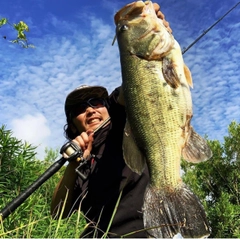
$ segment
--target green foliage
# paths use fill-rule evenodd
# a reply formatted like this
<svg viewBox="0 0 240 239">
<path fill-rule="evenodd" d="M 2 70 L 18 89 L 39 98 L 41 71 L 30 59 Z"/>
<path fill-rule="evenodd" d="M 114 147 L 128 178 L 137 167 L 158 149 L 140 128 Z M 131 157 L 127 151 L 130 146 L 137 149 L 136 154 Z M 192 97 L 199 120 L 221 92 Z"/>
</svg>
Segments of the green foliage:
<svg viewBox="0 0 240 239">
<path fill-rule="evenodd" d="M 228 130 L 229 134 L 228 136 L 224 137 L 224 143 L 221 144 L 218 140 L 207 140 L 212 150 L 213 154 L 212 158 L 206 162 L 195 165 L 186 162 L 182 162 L 182 167 L 185 173 L 184 176 L 184 180 L 200 198 L 203 202 L 212 228 L 212 233 L 211 237 L 225 238 L 240 237 L 240 125 L 233 121 L 229 126 Z"/>
<path fill-rule="evenodd" d="M 64 170 L 64 166 L 57 172 L 40 187 L 28 198 L 13 212 L 6 218 L 2 221 L 0 220 L 0 238 L 11 238 L 35 238 L 78 237 L 83 229 L 85 221 L 80 212 L 74 214 L 68 219 L 56 221 L 51 218 L 50 213 L 50 205 L 53 192 L 56 185 L 62 175 Z M 11 131 L 2 126 L 0 129 L 0 210 L 1 210 L 26 189 L 46 171 L 54 162 L 58 154 L 57 151 L 50 150 L 46 150 L 46 156 L 45 160 L 37 160 L 35 156 L 35 147 L 21 141 L 12 136 Z"/>
<path fill-rule="evenodd" d="M 6 24 L 7 24 L 7 19 L 6 18 L 2 18 L 1 20 L 0 18 L 0 27 L 1 27 Z"/>
<path fill-rule="evenodd" d="M 28 47 L 34 48 L 34 45 L 30 44 L 28 44 L 28 41 L 25 32 L 29 32 L 29 28 L 27 24 L 25 22 L 21 21 L 18 22 L 20 23 L 14 24 L 16 23 L 12 24 L 10 23 L 7 18 L 1 18 L 0 21 L 0 28 L 4 25 L 8 24 L 8 25 L 12 26 L 13 29 L 17 31 L 17 35 L 16 39 L 10 41 L 10 42 L 19 44 L 21 46 L 24 48 L 30 48 Z M 5 39 L 8 37 L 4 36 L 2 37 Z"/>
<path fill-rule="evenodd" d="M 203 203 L 209 219 L 212 229 L 211 237 L 218 238 L 225 238 L 240 237 L 240 125 L 233 121 L 228 127 L 229 135 L 225 137 L 223 144 L 216 140 L 207 140 L 213 152 L 213 157 L 206 162 L 194 165 L 186 162 L 182 162 L 182 167 L 185 173 L 183 177 L 185 181 L 199 197 Z M 2 222 L 0 218 L 0 238 L 21 238 L 25 237 L 32 238 L 71 238 L 79 236 L 85 225 L 85 220 L 79 211 L 68 218 L 63 220 L 53 220 L 50 215 L 50 205 L 52 194 L 56 185 L 63 173 L 65 167 L 63 166 L 60 170 L 51 177 L 11 214 Z M 46 150 L 46 156 L 44 160 L 36 160 L 34 147 L 13 137 L 11 132 L 4 127 L 0 127 L 0 210 L 2 209 L 28 187 L 52 165 L 58 156 L 58 151 Z"/>
</svg>

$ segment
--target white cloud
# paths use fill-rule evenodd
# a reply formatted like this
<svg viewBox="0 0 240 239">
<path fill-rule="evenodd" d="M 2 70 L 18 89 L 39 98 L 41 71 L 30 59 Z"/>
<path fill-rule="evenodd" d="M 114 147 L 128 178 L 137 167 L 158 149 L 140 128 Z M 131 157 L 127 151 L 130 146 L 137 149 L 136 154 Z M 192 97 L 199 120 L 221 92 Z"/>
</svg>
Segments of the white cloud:
<svg viewBox="0 0 240 239">
<path fill-rule="evenodd" d="M 36 145 L 42 144 L 40 143 L 49 136 L 51 131 L 47 125 L 47 121 L 45 117 L 41 114 L 37 114 L 35 115 L 26 115 L 21 118 L 17 119 L 13 119 L 11 123 L 11 127 L 16 137 L 31 142 Z"/>
<path fill-rule="evenodd" d="M 13 133 L 13 136 L 24 141 L 29 142 L 34 146 L 38 146 L 37 150 L 38 156 L 40 159 L 44 157 L 43 153 L 48 144 L 48 137 L 50 136 L 51 132 L 51 131 L 47 123 L 47 121 L 43 114 L 39 114 L 33 115 L 27 114 L 22 117 L 17 119 L 13 119 L 10 123 L 11 129 Z"/>
<path fill-rule="evenodd" d="M 88 30 L 92 33 L 97 26 L 98 28 L 96 35 L 84 34 L 81 28 L 72 29 L 73 35 L 68 38 L 64 35 L 57 35 L 55 31 L 41 39 L 35 39 L 36 49 L 22 52 L 22 60 L 18 62 L 11 61 L 11 65 L 7 68 L 3 66 L 4 80 L 4 85 L 0 89 L 0 99 L 3 103 L 0 105 L 1 117 L 1 121 L 13 130 L 16 137 L 23 139 L 34 145 L 38 146 L 37 150 L 43 158 L 45 147 L 60 148 L 65 141 L 63 127 L 65 123 L 64 108 L 64 103 L 66 95 L 80 84 L 98 85 L 102 85 L 108 88 L 109 92 L 120 85 L 120 72 L 117 47 L 111 45 L 114 29 L 111 30 L 110 26 L 91 16 L 91 20 L 92 28 L 90 25 Z M 63 24 L 58 20 L 57 25 L 61 26 L 61 31 L 64 31 L 64 27 L 71 30 L 71 23 Z M 11 54 L 13 57 L 14 51 L 8 48 L 7 55 Z"/>
</svg>

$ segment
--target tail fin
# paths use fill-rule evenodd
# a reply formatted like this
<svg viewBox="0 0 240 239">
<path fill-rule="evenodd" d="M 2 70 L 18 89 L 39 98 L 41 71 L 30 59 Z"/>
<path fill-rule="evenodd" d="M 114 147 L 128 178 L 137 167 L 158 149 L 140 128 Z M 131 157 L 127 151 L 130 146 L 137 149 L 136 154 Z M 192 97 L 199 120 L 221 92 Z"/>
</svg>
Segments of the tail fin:
<svg viewBox="0 0 240 239">
<path fill-rule="evenodd" d="M 148 233 L 150 237 L 161 238 L 173 238 L 177 234 L 181 234 L 183 238 L 205 238 L 210 235 L 211 229 L 208 223 L 205 212 L 198 198 L 183 184 L 182 187 L 171 192 L 159 191 L 149 185 L 146 190 L 143 207 L 144 227 L 148 229 Z"/>
</svg>

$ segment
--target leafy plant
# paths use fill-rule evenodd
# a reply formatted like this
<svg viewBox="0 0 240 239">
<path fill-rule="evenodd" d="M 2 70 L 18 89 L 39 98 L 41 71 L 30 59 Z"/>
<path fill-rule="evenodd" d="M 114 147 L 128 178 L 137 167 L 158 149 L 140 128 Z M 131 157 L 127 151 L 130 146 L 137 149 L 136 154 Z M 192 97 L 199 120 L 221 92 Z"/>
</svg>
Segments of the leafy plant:
<svg viewBox="0 0 240 239">
<path fill-rule="evenodd" d="M 10 41 L 10 42 L 19 44 L 21 46 L 24 48 L 30 48 L 28 47 L 34 48 L 34 45 L 30 44 L 28 44 L 28 41 L 25 32 L 29 32 L 29 28 L 27 24 L 25 22 L 21 21 L 19 21 L 16 25 L 15 23 L 13 24 L 10 23 L 7 18 L 1 18 L 0 21 L 0 28 L 5 25 L 10 25 L 13 29 L 17 31 L 17 35 L 16 39 Z M 4 39 L 7 39 L 7 36 L 3 36 Z"/>
<path fill-rule="evenodd" d="M 53 191 L 59 179 L 63 173 L 64 167 L 63 167 L 49 179 L 28 198 L 13 212 L 6 218 L 2 221 L 0 217 L 0 237 L 19 238 L 27 237 L 30 238 L 47 237 L 51 238 L 56 237 L 67 237 L 69 238 L 75 236 L 79 237 L 81 231 L 86 223 L 80 212 L 74 214 L 68 219 L 56 221 L 51 218 L 50 213 L 50 204 Z M 12 136 L 12 132 L 4 126 L 0 127 L 0 210 L 10 203 L 14 199 L 45 172 L 53 163 L 57 156 L 57 151 L 50 150 L 46 150 L 46 156 L 45 160 L 38 160 L 35 156 L 35 147 L 21 141 Z"/>
<path fill-rule="evenodd" d="M 193 190 L 203 202 L 212 228 L 212 233 L 211 237 L 216 237 L 220 238 L 227 237 L 229 238 L 234 237 L 240 237 L 240 125 L 233 121 L 228 128 L 229 135 L 223 138 L 225 142 L 221 143 L 217 140 L 208 140 L 210 146 L 212 150 L 213 154 L 212 158 L 206 162 L 194 165 L 186 162 L 182 162 L 182 167 L 185 173 L 184 176 L 184 180 Z"/>
<path fill-rule="evenodd" d="M 183 176 L 184 180 L 200 198 L 203 203 L 212 228 L 212 232 L 211 237 L 222 238 L 240 237 L 240 125 L 233 121 L 228 127 L 229 135 L 223 138 L 225 142 L 221 143 L 217 140 L 207 140 L 213 152 L 213 157 L 206 162 L 194 165 L 186 162 L 182 162 Z M 50 205 L 52 194 L 56 185 L 63 173 L 65 168 L 64 166 L 48 180 L 38 189 L 21 205 L 10 215 L 3 222 L 0 217 L 0 238 L 21 238 L 25 237 L 32 238 L 66 238 L 79 237 L 86 224 L 85 220 L 80 211 L 75 213 L 66 219 L 53 220 L 50 215 Z M 58 155 L 58 151 L 46 150 L 46 156 L 44 160 L 37 160 L 35 154 L 34 147 L 13 137 L 11 131 L 2 126 L 0 129 L 0 209 L 4 207 L 22 192 L 50 167 Z"/>
</svg>

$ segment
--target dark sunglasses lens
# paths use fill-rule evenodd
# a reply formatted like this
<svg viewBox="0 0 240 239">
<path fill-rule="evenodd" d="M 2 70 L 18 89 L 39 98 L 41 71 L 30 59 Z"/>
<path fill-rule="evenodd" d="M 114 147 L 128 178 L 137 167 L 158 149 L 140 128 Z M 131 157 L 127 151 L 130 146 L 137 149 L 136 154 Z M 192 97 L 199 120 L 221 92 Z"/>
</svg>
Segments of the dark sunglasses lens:
<svg viewBox="0 0 240 239">
<path fill-rule="evenodd" d="M 90 106 L 86 103 L 83 103 L 77 106 L 72 111 L 72 116 L 75 117 L 79 115 L 80 114 L 85 112 L 87 107 Z"/>
<path fill-rule="evenodd" d="M 91 99 L 86 102 L 84 102 L 78 105 L 73 109 L 71 113 L 72 117 L 75 117 L 82 113 L 84 113 L 89 106 L 92 107 L 101 107 L 105 106 L 105 101 L 103 99 L 99 98 L 95 98 Z"/>
<path fill-rule="evenodd" d="M 100 107 L 105 106 L 105 103 L 103 99 L 97 98 L 92 98 L 94 99 L 90 99 L 88 102 L 91 106 L 96 107 Z"/>
</svg>

